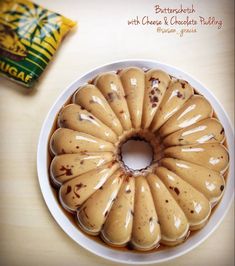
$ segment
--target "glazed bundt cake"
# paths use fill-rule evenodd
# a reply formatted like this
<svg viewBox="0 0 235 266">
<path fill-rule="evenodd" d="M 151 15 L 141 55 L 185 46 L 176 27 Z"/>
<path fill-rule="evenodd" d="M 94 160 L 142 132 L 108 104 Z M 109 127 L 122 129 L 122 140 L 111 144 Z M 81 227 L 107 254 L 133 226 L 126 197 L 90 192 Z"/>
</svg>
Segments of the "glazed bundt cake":
<svg viewBox="0 0 235 266">
<path fill-rule="evenodd" d="M 206 224 L 213 208 L 219 201 L 225 188 L 225 176 L 229 161 L 229 156 L 226 148 L 223 144 L 225 140 L 225 133 L 223 127 L 217 118 L 208 100 L 197 92 L 187 81 L 177 79 L 158 69 L 143 70 L 136 67 L 129 67 L 115 72 L 101 73 L 85 85 L 79 88 L 71 98 L 71 101 L 62 108 L 58 115 L 58 126 L 51 136 L 49 148 L 53 158 L 50 164 L 50 175 L 53 185 L 58 188 L 59 201 L 65 209 L 73 214 L 81 230 L 90 235 L 95 235 L 102 238 L 107 245 L 117 247 L 131 245 L 134 249 L 144 251 L 153 249 L 162 244 L 168 246 L 176 245 L 184 241 L 192 230 L 198 230 Z M 124 142 L 133 139 L 144 140 L 151 145 L 153 152 L 153 158 L 151 164 L 143 169 L 131 169 L 122 161 L 121 148 Z"/>
</svg>

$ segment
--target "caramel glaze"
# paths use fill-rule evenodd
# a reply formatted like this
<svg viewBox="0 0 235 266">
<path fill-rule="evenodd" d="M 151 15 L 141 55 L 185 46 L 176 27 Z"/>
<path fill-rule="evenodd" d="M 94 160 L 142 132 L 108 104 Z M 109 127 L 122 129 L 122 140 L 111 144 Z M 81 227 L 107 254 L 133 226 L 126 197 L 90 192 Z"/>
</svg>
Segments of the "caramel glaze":
<svg viewBox="0 0 235 266">
<path fill-rule="evenodd" d="M 116 247 L 110 246 L 104 243 L 100 236 L 93 236 L 86 234 L 81 230 L 80 230 L 78 225 L 77 224 L 77 220 L 75 215 L 65 210 L 62 206 L 59 201 L 58 194 L 58 187 L 52 182 L 50 178 L 49 179 L 50 183 L 52 187 L 52 192 L 65 216 L 69 219 L 71 223 L 75 226 L 87 237 L 103 246 L 123 252 L 142 253 L 141 251 L 136 250 L 129 244 L 123 247 Z M 161 243 L 158 246 L 151 250 L 145 251 L 143 251 L 147 254 L 149 253 L 153 253 L 165 250 L 173 249 L 176 246 L 167 246 Z M 51 137 L 54 132 L 58 127 L 57 123 L 57 119 L 60 111 L 59 111 L 53 124 L 48 140 L 48 148 L 49 146 L 49 142 Z M 47 159 L 48 171 L 48 178 L 50 175 L 50 170 L 49 172 L 50 164 L 54 156 L 51 152 L 49 148 L 48 149 Z M 190 231 L 189 229 L 187 236 L 186 236 L 184 241 L 189 238 L 193 237 L 200 230 Z M 212 210 L 210 216 L 207 221 L 206 224 L 210 218 L 216 210 L 220 202 L 220 201 L 214 206 L 212 206 Z M 223 175 L 226 183 L 229 171 L 229 167 Z M 64 106 L 72 102 L 73 94 L 72 96 L 68 98 L 64 105 Z M 227 148 L 229 147 L 228 146 L 226 138 L 223 142 L 223 145 Z M 218 118 L 217 114 L 213 111 L 213 113 L 212 117 L 218 119 Z M 194 94 L 197 95 L 201 95 L 199 92 L 194 89 Z M 119 156 L 121 158 L 120 153 Z M 140 139 L 142 138 L 137 138 Z"/>
</svg>

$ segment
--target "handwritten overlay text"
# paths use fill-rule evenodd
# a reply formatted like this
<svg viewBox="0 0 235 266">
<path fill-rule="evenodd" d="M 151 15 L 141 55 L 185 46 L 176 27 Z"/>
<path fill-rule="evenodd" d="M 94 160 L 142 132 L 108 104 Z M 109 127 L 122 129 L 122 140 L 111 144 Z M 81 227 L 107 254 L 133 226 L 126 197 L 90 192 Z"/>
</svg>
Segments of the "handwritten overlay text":
<svg viewBox="0 0 235 266">
<path fill-rule="evenodd" d="M 197 33 L 200 27 L 208 27 L 212 28 L 213 27 L 218 30 L 222 29 L 223 25 L 223 20 L 215 17 L 216 16 L 210 16 L 206 17 L 197 14 L 197 11 L 193 4 L 189 7 L 185 7 L 181 4 L 178 8 L 163 7 L 157 4 L 154 8 L 155 17 L 150 17 L 149 15 L 141 16 L 137 16 L 133 18 L 127 20 L 127 24 L 131 26 L 136 26 L 140 25 L 147 26 L 155 26 L 156 32 L 164 34 L 165 33 L 175 33 L 182 37 L 183 37 L 185 33 Z"/>
</svg>

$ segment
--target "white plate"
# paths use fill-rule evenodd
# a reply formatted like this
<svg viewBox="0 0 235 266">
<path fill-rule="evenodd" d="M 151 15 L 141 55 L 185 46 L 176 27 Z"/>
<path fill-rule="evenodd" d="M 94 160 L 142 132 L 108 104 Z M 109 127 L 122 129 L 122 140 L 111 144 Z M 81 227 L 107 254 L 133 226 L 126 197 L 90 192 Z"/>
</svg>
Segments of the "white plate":
<svg viewBox="0 0 235 266">
<path fill-rule="evenodd" d="M 234 158 L 234 133 L 229 119 L 222 106 L 215 97 L 212 92 L 192 77 L 184 72 L 174 67 L 154 61 L 144 60 L 126 60 L 105 65 L 94 69 L 80 77 L 67 88 L 62 93 L 58 98 L 50 110 L 44 122 L 41 132 L 38 145 L 37 162 L 38 177 L 42 193 L 45 201 L 52 215 L 63 230 L 76 242 L 81 246 L 93 253 L 109 260 L 121 263 L 138 264 L 148 264 L 161 262 L 173 259 L 182 255 L 196 247 L 206 239 L 217 227 L 223 219 L 228 210 L 233 199 L 234 189 L 234 166 L 231 160 L 230 169 L 225 190 L 224 195 L 216 210 L 204 228 L 199 231 L 185 242 L 176 247 L 153 253 L 139 253 L 119 251 L 105 246 L 94 241 L 81 232 L 69 219 L 62 211 L 57 200 L 52 192 L 52 188 L 49 182 L 47 159 L 48 141 L 49 135 L 56 116 L 59 111 L 68 98 L 74 93 L 77 88 L 93 78 L 100 72 L 111 71 L 130 66 L 134 66 L 142 68 L 160 68 L 175 77 L 185 79 L 203 95 L 209 100 L 224 127 L 230 154 L 230 158 Z"/>
</svg>

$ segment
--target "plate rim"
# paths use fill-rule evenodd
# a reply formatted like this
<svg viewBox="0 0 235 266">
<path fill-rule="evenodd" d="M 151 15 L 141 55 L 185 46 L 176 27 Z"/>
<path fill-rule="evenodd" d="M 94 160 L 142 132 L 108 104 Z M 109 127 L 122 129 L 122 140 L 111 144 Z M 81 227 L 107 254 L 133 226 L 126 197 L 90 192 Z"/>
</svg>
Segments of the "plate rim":
<svg viewBox="0 0 235 266">
<path fill-rule="evenodd" d="M 195 248 L 203 242 L 216 230 L 223 220 L 229 209 L 233 201 L 234 195 L 234 165 L 230 160 L 230 167 L 227 179 L 227 185 L 223 197 L 212 216 L 205 227 L 197 232 L 197 234 L 180 245 L 176 247 L 157 252 L 149 253 L 138 253 L 118 251 L 100 244 L 94 241 L 84 234 L 65 216 L 53 194 L 48 175 L 47 162 L 47 156 L 48 138 L 56 115 L 66 101 L 78 87 L 87 82 L 100 72 L 111 71 L 129 66 L 133 66 L 151 68 L 159 68 L 174 76 L 187 80 L 194 87 L 208 99 L 225 129 L 230 157 L 234 159 L 234 133 L 231 121 L 221 103 L 215 96 L 212 91 L 192 76 L 183 70 L 168 64 L 153 60 L 143 59 L 125 59 L 104 64 L 94 68 L 80 76 L 66 87 L 59 95 L 50 108 L 45 118 L 40 132 L 37 150 L 37 170 L 40 189 L 44 200 L 52 216 L 64 232 L 78 244 L 82 247 L 96 255 L 110 261 L 126 264 L 144 265 L 163 262 L 172 260 L 185 254 Z M 221 211 L 220 215 L 217 214 Z"/>
</svg>

